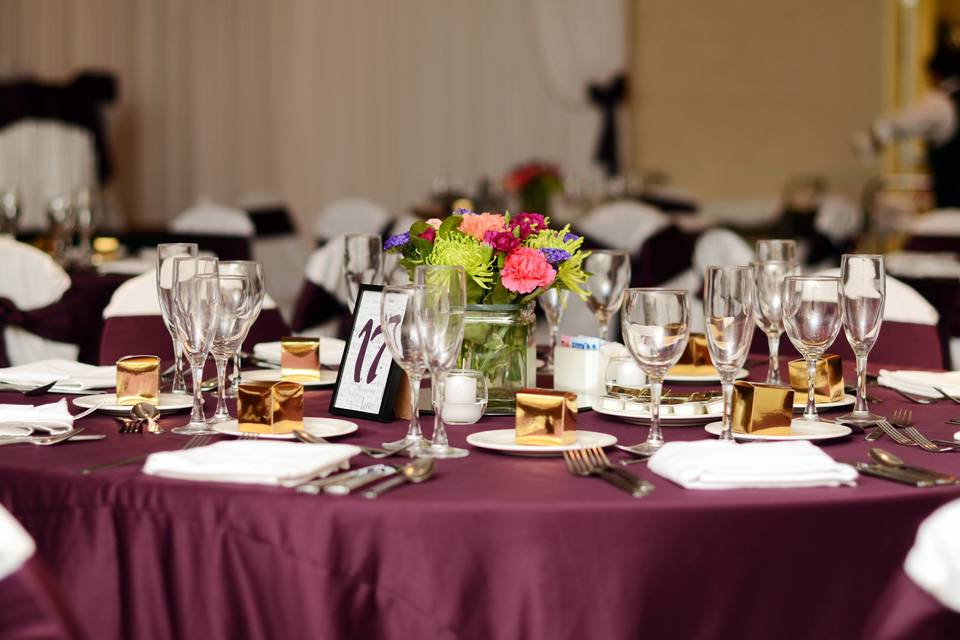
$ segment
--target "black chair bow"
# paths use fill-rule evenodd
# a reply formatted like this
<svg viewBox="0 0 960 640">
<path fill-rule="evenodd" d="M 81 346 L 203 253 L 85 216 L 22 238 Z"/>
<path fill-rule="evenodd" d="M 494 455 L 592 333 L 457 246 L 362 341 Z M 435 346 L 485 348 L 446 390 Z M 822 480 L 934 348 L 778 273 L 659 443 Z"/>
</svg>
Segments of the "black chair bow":
<svg viewBox="0 0 960 640">
<path fill-rule="evenodd" d="M 603 124 L 594 155 L 595 160 L 606 168 L 606 172 L 610 176 L 618 175 L 620 167 L 619 160 L 616 112 L 617 108 L 627 97 L 627 79 L 623 73 L 617 73 L 607 84 L 592 83 L 588 85 L 588 98 L 591 103 L 601 109 L 603 118 Z"/>
</svg>

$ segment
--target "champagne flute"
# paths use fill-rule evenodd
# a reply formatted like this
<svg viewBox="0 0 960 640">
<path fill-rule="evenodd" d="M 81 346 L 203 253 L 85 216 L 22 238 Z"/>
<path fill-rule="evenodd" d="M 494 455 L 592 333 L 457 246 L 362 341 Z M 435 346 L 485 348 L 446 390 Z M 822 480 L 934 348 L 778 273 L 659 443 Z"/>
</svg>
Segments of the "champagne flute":
<svg viewBox="0 0 960 640">
<path fill-rule="evenodd" d="M 411 417 L 406 436 L 400 440 L 382 443 L 385 448 L 392 448 L 410 445 L 407 450 L 413 456 L 429 454 L 430 442 L 423 437 L 420 425 L 419 412 L 419 395 L 422 378 L 426 368 L 426 364 L 418 330 L 416 317 L 417 297 L 423 298 L 425 286 L 411 284 L 399 286 L 388 286 L 383 289 L 380 307 L 380 320 L 385 342 L 394 360 L 407 374 L 410 386 Z"/>
<path fill-rule="evenodd" d="M 173 263 L 173 313 L 174 325 L 181 340 L 192 370 L 194 402 L 190 421 L 187 425 L 172 429 L 173 433 L 184 435 L 212 435 L 217 433 L 205 421 L 201 388 L 204 364 L 214 339 L 220 300 L 220 294 L 217 259 L 210 257 L 176 257 Z"/>
<path fill-rule="evenodd" d="M 444 402 L 444 374 L 454 367 L 459 356 L 463 340 L 466 297 L 466 281 L 463 266 L 421 265 L 415 268 L 415 283 L 424 286 L 422 295 L 415 298 L 417 327 L 427 366 L 430 370 L 434 391 L 435 427 L 429 454 L 438 458 L 455 458 L 467 456 L 470 451 L 449 446 L 442 414 Z"/>
<path fill-rule="evenodd" d="M 788 276 L 784 281 L 783 306 L 783 318 L 786 332 L 793 345 L 805 357 L 808 377 L 808 394 L 806 408 L 803 419 L 817 422 L 818 416 L 815 401 L 816 362 L 832 344 L 838 335 L 842 320 L 842 308 L 840 298 L 841 283 L 839 278 L 824 276 Z"/>
<path fill-rule="evenodd" d="M 837 420 L 859 426 L 867 426 L 882 418 L 869 411 L 866 399 L 866 367 L 868 355 L 876 341 L 881 327 L 885 302 L 885 264 L 883 255 L 844 254 L 841 263 L 841 296 L 844 332 L 855 355 L 857 375 L 857 396 L 853 411 L 837 418 Z"/>
<path fill-rule="evenodd" d="M 784 279 L 788 276 L 800 275 L 799 265 L 793 262 L 769 261 L 752 263 L 755 280 L 755 310 L 756 324 L 767 336 L 769 351 L 768 371 L 766 383 L 772 385 L 783 385 L 779 364 L 779 350 L 780 338 L 784 330 L 782 314 L 782 296 Z"/>
<path fill-rule="evenodd" d="M 651 408 L 651 427 L 645 442 L 632 448 L 638 453 L 652 454 L 664 444 L 660 423 L 660 404 L 663 378 L 668 370 L 675 365 L 683 353 L 689 337 L 689 314 L 688 291 L 684 290 L 649 288 L 633 288 L 626 291 L 621 323 L 624 340 L 630 352 L 644 373 L 650 386 Z"/>
<path fill-rule="evenodd" d="M 554 369 L 554 358 L 559 326 L 566 308 L 569 295 L 569 290 L 550 287 L 538 298 L 538 302 L 545 315 L 549 326 L 550 338 L 550 348 L 545 357 L 545 364 L 541 371 L 545 373 L 552 373 Z"/>
<path fill-rule="evenodd" d="M 241 376 L 241 359 L 240 352 L 250 330 L 261 312 L 265 294 L 264 276 L 262 267 L 259 262 L 247 260 L 240 261 L 220 261 L 219 266 L 219 274 L 230 276 L 234 275 L 249 278 L 254 303 L 249 316 L 245 320 L 243 337 L 232 355 L 234 367 L 234 374 L 230 385 L 226 392 L 226 397 L 233 398 L 237 397 Z"/>
<path fill-rule="evenodd" d="M 607 337 L 609 319 L 621 308 L 625 289 L 630 285 L 631 271 L 628 253 L 624 251 L 602 250 L 595 250 L 588 255 L 583 264 L 584 269 L 590 276 L 582 287 L 590 294 L 586 301 L 587 306 L 595 315 L 599 324 L 599 337 L 605 341 Z"/>
<path fill-rule="evenodd" d="M 783 239 L 763 239 L 756 242 L 756 253 L 757 261 L 762 262 L 773 261 L 796 262 L 797 246 L 795 240 Z"/>
<path fill-rule="evenodd" d="M 183 347 L 173 323 L 173 271 L 174 259 L 181 256 L 192 257 L 198 257 L 198 245 L 194 243 L 165 243 L 157 245 L 157 289 L 161 313 L 165 326 L 170 334 L 173 342 L 174 360 L 174 377 L 171 389 L 173 393 L 187 393 L 186 385 L 183 373 Z"/>
<path fill-rule="evenodd" d="M 218 402 L 216 410 L 211 419 L 211 424 L 231 419 L 226 403 L 226 372 L 228 360 L 237 352 L 248 328 L 248 322 L 255 304 L 255 299 L 250 278 L 245 276 L 226 276 L 221 273 L 219 277 L 220 300 L 217 313 L 214 336 L 210 351 L 216 365 L 218 388 Z"/>
<path fill-rule="evenodd" d="M 344 273 L 346 281 L 348 296 L 351 308 L 355 305 L 358 294 L 360 284 L 375 284 L 381 274 L 383 265 L 382 244 L 381 236 L 374 234 L 349 234 L 345 236 L 344 251 Z"/>
<path fill-rule="evenodd" d="M 704 288 L 704 314 L 707 343 L 713 365 L 719 371 L 724 399 L 723 425 L 719 440 L 732 442 L 732 398 L 734 381 L 747 356 L 754 330 L 755 296 L 754 276 L 751 268 L 739 266 L 711 266 L 706 269 Z"/>
</svg>

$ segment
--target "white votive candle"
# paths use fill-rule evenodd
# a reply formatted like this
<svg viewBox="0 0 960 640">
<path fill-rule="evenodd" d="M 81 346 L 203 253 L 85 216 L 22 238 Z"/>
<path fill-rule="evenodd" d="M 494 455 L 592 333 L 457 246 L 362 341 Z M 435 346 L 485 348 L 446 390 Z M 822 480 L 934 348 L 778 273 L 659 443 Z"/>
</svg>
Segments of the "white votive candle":
<svg viewBox="0 0 960 640">
<path fill-rule="evenodd" d="M 635 362 L 625 361 L 619 364 L 616 376 L 616 381 L 619 386 L 630 388 L 637 388 L 643 386 L 646 382 L 644 373 Z"/>
<path fill-rule="evenodd" d="M 483 412 L 483 402 L 476 402 L 466 403 L 445 402 L 443 406 L 442 415 L 444 422 L 451 424 L 473 424 L 479 421 Z"/>
<path fill-rule="evenodd" d="M 477 381 L 475 377 L 458 375 L 450 375 L 445 378 L 444 395 L 444 402 L 452 404 L 474 404 L 477 400 Z"/>
</svg>

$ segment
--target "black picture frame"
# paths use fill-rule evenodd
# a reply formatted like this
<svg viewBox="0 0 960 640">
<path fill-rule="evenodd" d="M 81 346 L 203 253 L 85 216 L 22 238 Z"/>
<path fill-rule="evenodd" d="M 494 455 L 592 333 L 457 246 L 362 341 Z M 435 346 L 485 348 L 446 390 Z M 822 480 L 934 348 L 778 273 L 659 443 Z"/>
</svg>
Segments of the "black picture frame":
<svg viewBox="0 0 960 640">
<path fill-rule="evenodd" d="M 355 309 L 328 410 L 334 415 L 372 420 L 380 422 L 393 422 L 395 415 L 395 400 L 402 381 L 403 370 L 397 365 L 382 338 L 379 311 L 383 287 L 378 285 L 360 284 Z M 372 386 L 372 381 L 384 375 L 383 371 L 373 379 L 369 377 L 384 357 L 390 362 L 379 394 L 379 410 L 375 412 L 361 409 L 338 406 L 338 400 L 342 400 L 348 387 Z M 348 372 L 348 366 L 357 340 L 366 340 L 366 344 L 361 344 L 359 356 L 363 356 Z M 365 351 L 370 343 L 375 343 L 378 337 L 382 346 L 372 353 Z M 372 357 L 366 376 L 362 376 L 362 367 Z M 368 401 L 373 391 L 369 388 L 361 391 L 366 396 L 363 400 Z"/>
</svg>

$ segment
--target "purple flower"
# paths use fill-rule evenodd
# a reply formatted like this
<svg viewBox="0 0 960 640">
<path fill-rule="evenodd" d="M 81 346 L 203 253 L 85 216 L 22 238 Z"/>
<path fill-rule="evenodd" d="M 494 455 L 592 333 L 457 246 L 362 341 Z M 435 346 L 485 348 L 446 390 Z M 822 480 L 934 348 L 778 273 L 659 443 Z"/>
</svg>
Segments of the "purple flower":
<svg viewBox="0 0 960 640">
<path fill-rule="evenodd" d="M 571 258 L 571 254 L 565 250 L 552 248 L 541 248 L 539 251 L 544 255 L 548 263 L 555 266 L 568 260 Z"/>
<path fill-rule="evenodd" d="M 454 211 L 455 215 L 465 216 L 466 215 L 478 215 L 477 213 L 471 210 L 464 208 L 459 208 Z"/>
<path fill-rule="evenodd" d="M 563 240 L 565 243 L 572 242 L 576 241 L 581 237 L 573 233 L 568 233 L 564 236 Z"/>
<path fill-rule="evenodd" d="M 516 237 L 510 232 L 502 231 L 497 232 L 490 230 L 484 234 L 484 242 L 498 251 L 509 253 L 518 247 L 521 243 L 520 239 Z"/>
<path fill-rule="evenodd" d="M 390 250 L 394 248 L 401 247 L 409 242 L 410 238 L 408 231 L 403 233 L 397 234 L 390 237 L 385 241 L 383 248 L 385 250 Z"/>
</svg>

